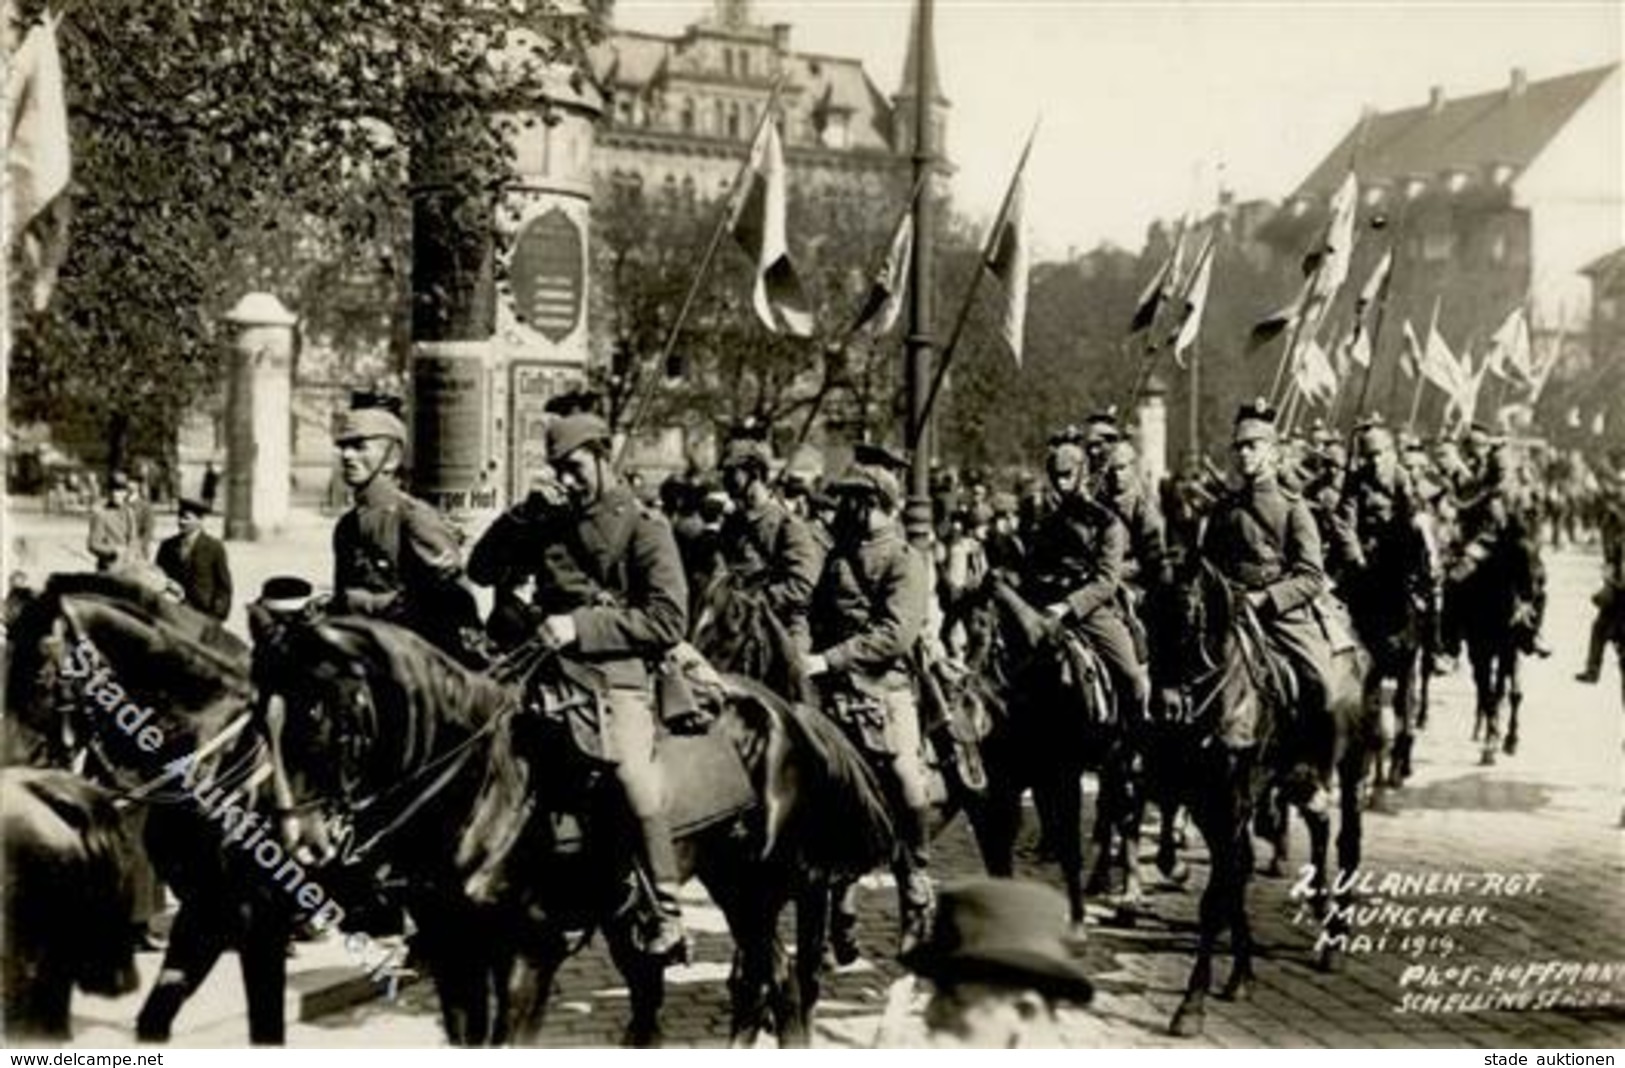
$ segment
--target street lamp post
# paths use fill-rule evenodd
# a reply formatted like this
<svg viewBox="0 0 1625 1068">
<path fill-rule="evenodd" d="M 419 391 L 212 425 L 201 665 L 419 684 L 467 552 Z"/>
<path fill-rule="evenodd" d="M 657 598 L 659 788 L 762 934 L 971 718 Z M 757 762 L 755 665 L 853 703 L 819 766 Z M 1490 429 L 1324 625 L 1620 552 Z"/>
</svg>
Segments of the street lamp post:
<svg viewBox="0 0 1625 1068">
<path fill-rule="evenodd" d="M 927 545 L 933 532 L 929 482 L 930 437 L 926 423 L 929 417 L 928 400 L 931 387 L 934 340 L 932 336 L 934 201 L 930 172 L 936 164 L 935 128 L 932 120 L 935 92 L 933 33 L 933 0 L 919 0 L 915 25 L 916 38 L 912 45 L 915 58 L 913 183 L 917 193 L 912 241 L 909 318 L 905 368 L 908 415 L 905 440 L 917 443 L 910 458 L 905 527 L 909 538 L 915 545 Z"/>
</svg>

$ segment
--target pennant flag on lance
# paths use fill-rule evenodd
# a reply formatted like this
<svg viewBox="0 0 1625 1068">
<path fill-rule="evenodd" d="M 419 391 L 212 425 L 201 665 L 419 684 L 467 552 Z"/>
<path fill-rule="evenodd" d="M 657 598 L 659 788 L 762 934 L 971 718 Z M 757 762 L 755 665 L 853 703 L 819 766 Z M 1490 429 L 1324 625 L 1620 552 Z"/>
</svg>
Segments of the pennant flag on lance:
<svg viewBox="0 0 1625 1068">
<path fill-rule="evenodd" d="M 1369 368 L 1372 360 L 1372 342 L 1365 318 L 1381 299 L 1390 279 L 1393 265 L 1393 250 L 1389 248 L 1373 269 L 1355 304 L 1353 329 L 1345 350 L 1348 360 L 1364 368 Z"/>
<path fill-rule="evenodd" d="M 1566 417 L 1566 424 L 1569 428 L 1578 429 L 1582 426 L 1581 414 L 1578 406 L 1572 406 L 1569 410 Z"/>
<path fill-rule="evenodd" d="M 1338 380 L 1325 349 L 1312 337 L 1305 342 L 1298 377 L 1299 388 L 1305 397 L 1328 402 L 1337 392 Z"/>
<path fill-rule="evenodd" d="M 9 260 L 14 249 L 20 251 L 20 277 L 26 278 L 30 307 L 36 312 L 45 310 L 67 250 L 69 206 L 65 195 L 71 173 L 71 151 L 63 77 L 57 38 L 58 16 L 47 13 L 42 22 L 30 29 L 13 56 L 6 79 L 7 130 L 6 173 L 7 196 L 0 239 Z"/>
<path fill-rule="evenodd" d="M 1136 308 L 1130 327 L 1130 334 L 1138 333 L 1152 326 L 1159 310 L 1175 291 L 1180 281 L 1180 265 L 1186 236 L 1193 223 L 1191 212 L 1187 212 L 1180 224 L 1168 257 L 1155 272 L 1136 302 Z"/>
<path fill-rule="evenodd" d="M 757 264 L 752 300 L 757 316 L 769 330 L 777 334 L 782 328 L 797 337 L 807 338 L 813 334 L 813 315 L 789 255 L 786 231 L 786 168 L 776 123 L 770 119 L 764 122 L 755 140 L 729 218 L 729 228 L 739 245 Z"/>
<path fill-rule="evenodd" d="M 873 336 L 882 336 L 891 330 L 900 316 L 912 252 L 913 226 L 912 204 L 902 215 L 889 243 L 885 260 L 873 279 L 864 303 L 852 328 L 854 334 L 868 326 Z"/>
<path fill-rule="evenodd" d="M 1598 411 L 1593 418 L 1591 426 L 1591 432 L 1593 436 L 1600 437 L 1604 435 L 1606 427 L 1606 411 Z"/>
<path fill-rule="evenodd" d="M 1486 365 L 1495 376 L 1513 384 L 1532 385 L 1536 376 L 1527 321 L 1521 306 L 1512 310 L 1492 338 L 1491 349 Z"/>
<path fill-rule="evenodd" d="M 1356 210 L 1358 201 L 1358 184 L 1354 172 L 1350 171 L 1331 200 L 1331 215 L 1320 246 L 1311 251 L 1305 262 L 1305 272 L 1314 278 L 1314 297 L 1323 302 L 1330 303 L 1348 276 L 1354 239 Z"/>
<path fill-rule="evenodd" d="M 1173 357 L 1180 367 L 1185 367 L 1184 354 L 1195 341 L 1199 331 L 1210 287 L 1216 241 L 1214 232 L 1210 231 L 1198 255 L 1192 276 L 1181 299 L 1179 323 L 1172 345 Z"/>
<path fill-rule="evenodd" d="M 1030 247 L 1024 224 L 1024 156 L 1007 195 L 1004 209 L 989 238 L 985 263 L 990 275 L 1000 283 L 1004 299 L 999 320 L 999 330 L 1019 367 L 1022 361 L 1024 331 L 1027 297 Z"/>
<path fill-rule="evenodd" d="M 1399 365 L 1406 377 L 1413 380 L 1417 378 L 1420 372 L 1421 354 L 1421 347 L 1411 323 L 1407 320 L 1403 325 L 1404 346 L 1400 355 Z"/>
</svg>

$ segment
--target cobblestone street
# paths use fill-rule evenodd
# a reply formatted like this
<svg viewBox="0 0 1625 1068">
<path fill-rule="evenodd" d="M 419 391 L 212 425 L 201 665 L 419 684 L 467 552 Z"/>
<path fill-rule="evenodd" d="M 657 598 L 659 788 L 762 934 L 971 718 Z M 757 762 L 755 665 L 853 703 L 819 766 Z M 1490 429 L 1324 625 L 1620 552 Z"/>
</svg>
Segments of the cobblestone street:
<svg viewBox="0 0 1625 1068">
<path fill-rule="evenodd" d="M 1166 1036 L 1194 954 L 1196 905 L 1206 874 L 1205 857 L 1192 831 L 1192 879 L 1184 891 L 1156 885 L 1140 923 L 1132 930 L 1112 927 L 1109 909 L 1094 914 L 1085 958 L 1099 985 L 1093 1010 L 1066 1013 L 1066 1032 L 1077 1045 L 1140 1046 L 1203 1042 L 1217 1046 L 1617 1046 L 1625 1043 L 1625 835 L 1622 814 L 1620 686 L 1611 659 L 1597 688 L 1577 683 L 1598 564 L 1592 553 L 1548 552 L 1551 603 L 1546 632 L 1556 656 L 1526 664 L 1521 749 L 1492 767 L 1480 767 L 1471 742 L 1471 688 L 1465 672 L 1435 683 L 1432 720 L 1417 746 L 1415 779 L 1394 797 L 1393 814 L 1368 814 L 1365 838 L 1366 872 L 1375 890 L 1385 876 L 1461 875 L 1441 893 L 1392 899 L 1405 906 L 1460 908 L 1456 914 L 1406 915 L 1362 929 L 1383 945 L 1351 954 L 1341 974 L 1323 974 L 1314 967 L 1314 928 L 1290 893 L 1294 877 L 1255 880 L 1250 901 L 1259 948 L 1257 992 L 1249 1004 L 1210 1001 L 1206 1038 L 1186 1041 Z M 894 978 L 895 902 L 889 879 L 865 883 L 861 937 L 870 959 L 829 978 L 815 1038 L 824 1046 L 871 1046 Z M 715 1045 L 727 1035 L 726 975 L 732 947 L 718 913 L 696 895 L 687 904 L 699 963 L 670 972 L 665 1035 L 673 1045 Z M 289 1039 L 294 1046 L 415 1046 L 441 1043 L 432 987 L 419 982 L 400 993 L 295 1024 Z M 626 990 L 596 945 L 563 970 L 546 1036 L 548 1044 L 600 1046 L 616 1042 L 626 1018 Z M 266 575 L 284 569 L 321 577 L 328 564 L 325 529 L 312 522 L 273 545 L 230 546 L 240 605 Z M 239 1045 L 246 1039 L 236 967 L 226 961 L 177 1022 L 177 1045 Z M 77 1041 L 84 1046 L 127 1045 L 138 998 L 77 1000 Z M 23 515 L 12 534 L 29 536 L 31 573 L 72 566 L 65 522 Z M 956 824 L 937 843 L 936 868 L 943 879 L 979 870 L 967 830 Z M 1035 832 L 1029 812 L 1023 874 L 1054 881 L 1059 877 L 1030 860 Z M 299 956 L 345 962 L 330 946 L 301 946 Z M 918 1041 L 918 999 L 899 1042 Z M 1301 825 L 1294 825 L 1293 864 L 1308 853 Z M 141 961 L 149 982 L 157 957 L 147 953 Z M 1496 1007 L 1522 998 L 1527 1009 Z M 1217 961 L 1221 981 L 1230 961 Z"/>
</svg>

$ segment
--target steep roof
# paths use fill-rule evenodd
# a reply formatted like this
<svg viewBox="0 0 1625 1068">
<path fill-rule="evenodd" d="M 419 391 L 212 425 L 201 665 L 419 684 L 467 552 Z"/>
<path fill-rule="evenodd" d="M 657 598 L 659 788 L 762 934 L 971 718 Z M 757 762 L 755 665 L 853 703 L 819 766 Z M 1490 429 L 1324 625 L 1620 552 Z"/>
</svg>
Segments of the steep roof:
<svg viewBox="0 0 1625 1068">
<path fill-rule="evenodd" d="M 1364 138 L 1357 153 L 1356 170 L 1361 181 L 1392 180 L 1414 175 L 1433 175 L 1453 169 L 1477 170 L 1492 164 L 1511 165 L 1517 173 L 1527 168 L 1616 69 L 1616 64 L 1524 84 L 1519 92 L 1509 86 L 1459 99 L 1449 99 L 1392 112 L 1373 113 L 1364 120 Z M 1298 187 L 1297 195 L 1329 197 L 1347 172 L 1362 124 L 1357 123 Z"/>
<path fill-rule="evenodd" d="M 1625 247 L 1621 247 L 1593 261 L 1580 269 L 1579 273 L 1599 279 L 1609 279 L 1617 277 L 1625 272 Z"/>
</svg>

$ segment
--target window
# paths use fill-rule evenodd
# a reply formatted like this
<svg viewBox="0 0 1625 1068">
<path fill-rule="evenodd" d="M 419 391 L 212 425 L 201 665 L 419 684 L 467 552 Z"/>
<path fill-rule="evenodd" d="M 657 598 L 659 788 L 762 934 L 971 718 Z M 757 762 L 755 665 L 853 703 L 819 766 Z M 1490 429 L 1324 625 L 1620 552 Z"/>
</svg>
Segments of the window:
<svg viewBox="0 0 1625 1068">
<path fill-rule="evenodd" d="M 1598 298 L 1596 305 L 1596 316 L 1599 321 L 1611 323 L 1616 319 L 1618 312 L 1618 306 L 1616 298 L 1608 296 Z"/>
<path fill-rule="evenodd" d="M 727 123 L 727 133 L 730 138 L 737 139 L 741 136 L 741 119 L 739 105 L 734 102 L 729 109 Z"/>
<path fill-rule="evenodd" d="M 1503 233 L 1495 233 L 1491 238 L 1489 245 L 1489 254 L 1491 260 L 1498 263 L 1504 261 L 1507 256 L 1507 236 Z"/>
<path fill-rule="evenodd" d="M 714 122 L 712 132 L 713 136 L 722 137 L 726 129 L 726 109 L 723 101 L 717 99 L 714 103 Z"/>
<path fill-rule="evenodd" d="M 690 98 L 684 98 L 682 103 L 680 117 L 681 128 L 684 133 L 694 133 L 696 115 L 694 101 Z"/>
<path fill-rule="evenodd" d="M 725 75 L 732 77 L 734 73 L 734 53 L 732 49 L 723 49 Z"/>
<path fill-rule="evenodd" d="M 739 55 L 739 73 L 741 77 L 746 78 L 750 76 L 749 52 L 741 51 Z"/>
</svg>

